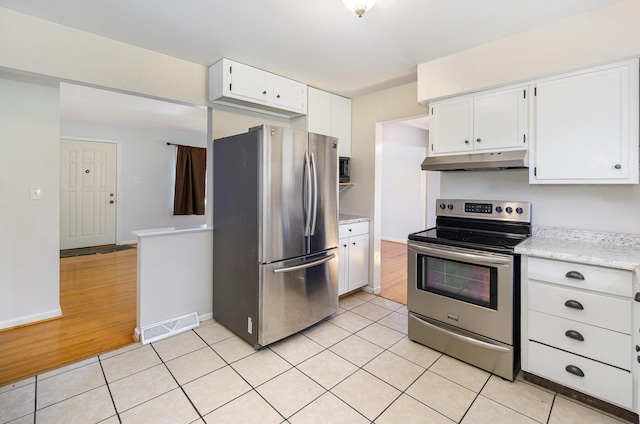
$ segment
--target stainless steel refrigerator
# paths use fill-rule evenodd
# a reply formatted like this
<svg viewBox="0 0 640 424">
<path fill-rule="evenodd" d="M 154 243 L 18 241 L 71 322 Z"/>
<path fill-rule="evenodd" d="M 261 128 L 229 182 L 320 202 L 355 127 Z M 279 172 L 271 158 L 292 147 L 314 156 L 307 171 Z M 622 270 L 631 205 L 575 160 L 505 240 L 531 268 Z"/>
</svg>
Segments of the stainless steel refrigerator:
<svg viewBox="0 0 640 424">
<path fill-rule="evenodd" d="M 338 271 L 338 151 L 336 138 L 275 126 L 263 125 L 252 129 L 246 133 L 214 140 L 213 145 L 214 185 L 213 189 L 214 265 L 213 315 L 216 320 L 257 348 L 267 345 L 311 326 L 337 311 L 338 303 L 337 275 Z"/>
</svg>

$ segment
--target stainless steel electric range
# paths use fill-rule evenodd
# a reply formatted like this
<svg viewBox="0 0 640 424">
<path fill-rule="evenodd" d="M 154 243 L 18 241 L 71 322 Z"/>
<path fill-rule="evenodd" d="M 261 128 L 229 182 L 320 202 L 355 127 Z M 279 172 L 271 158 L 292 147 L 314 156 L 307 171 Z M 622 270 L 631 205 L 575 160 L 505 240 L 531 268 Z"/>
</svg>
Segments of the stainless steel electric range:
<svg viewBox="0 0 640 424">
<path fill-rule="evenodd" d="M 417 342 L 510 380 L 514 379 L 520 364 L 520 256 L 514 253 L 514 247 L 531 235 L 531 204 L 526 202 L 447 199 L 437 200 L 436 227 L 408 235 L 408 284 L 407 301 L 409 313 L 408 337 Z"/>
</svg>

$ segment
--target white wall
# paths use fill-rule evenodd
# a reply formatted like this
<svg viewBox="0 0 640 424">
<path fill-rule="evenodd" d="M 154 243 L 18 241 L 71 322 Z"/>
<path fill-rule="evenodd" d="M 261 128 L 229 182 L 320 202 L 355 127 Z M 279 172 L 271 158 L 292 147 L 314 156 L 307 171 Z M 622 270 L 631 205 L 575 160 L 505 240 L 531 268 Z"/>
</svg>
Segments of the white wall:
<svg viewBox="0 0 640 424">
<path fill-rule="evenodd" d="M 418 65 L 418 99 L 423 101 L 531 79 L 539 77 L 640 56 L 640 0 L 625 0 L 607 7 L 599 9 L 537 29 L 422 64 Z"/>
<path fill-rule="evenodd" d="M 640 234 L 640 185 L 624 186 L 610 185 L 588 186 L 555 185 L 551 186 L 528 185 L 528 170 L 506 170 L 502 171 L 467 172 L 443 172 L 441 188 L 443 197 L 501 200 L 517 200 L 532 202 L 532 223 L 536 226 L 541 226 L 609 232 Z"/>
<path fill-rule="evenodd" d="M 207 105 L 207 67 L 93 34 L 2 8 L 0 8 L 0 26 L 2 33 L 0 40 L 0 67 L 53 77 L 57 79 L 79 82 L 95 86 L 143 94 L 147 96 L 174 100 L 190 104 Z"/>
<path fill-rule="evenodd" d="M 136 238 L 130 232 L 137 230 L 172 227 L 184 227 L 205 224 L 205 216 L 190 215 L 186 216 L 173 216 L 173 208 L 176 146 L 167 146 L 167 142 L 198 147 L 207 147 L 206 135 L 182 132 L 158 130 L 64 120 L 61 124 L 61 137 L 107 140 L 117 141 L 118 157 L 117 228 L 116 243 L 121 244 L 136 242 Z M 140 183 L 133 183 L 134 178 L 139 179 Z"/>
<path fill-rule="evenodd" d="M 196 231 L 160 233 L 149 232 L 140 236 L 138 244 L 138 289 L 137 304 L 138 308 L 137 323 L 138 329 L 194 312 L 202 319 L 212 319 L 213 297 L 213 267 L 211 266 L 213 253 L 213 232 L 210 228 Z"/>
<path fill-rule="evenodd" d="M 416 102 L 417 83 L 411 83 L 352 99 L 352 135 L 351 180 L 355 185 L 340 196 L 340 212 L 344 213 L 369 217 L 371 219 L 370 256 L 369 289 L 374 291 L 379 290 L 380 282 L 380 245 L 381 221 L 374 216 L 381 216 L 381 207 L 380 196 L 376 197 L 376 188 L 381 189 L 381 172 L 376 173 L 376 169 L 380 170 L 381 164 L 381 145 L 376 147 L 376 138 L 378 131 L 381 139 L 381 127 L 383 122 L 427 114 L 427 109 Z"/>
<path fill-rule="evenodd" d="M 428 138 L 428 132 L 423 130 L 398 123 L 384 123 L 382 127 L 382 160 L 381 167 L 382 177 L 381 200 L 381 239 L 390 241 L 406 243 L 408 233 L 421 230 L 426 224 L 426 216 L 428 212 L 426 201 L 427 179 L 427 173 L 421 170 L 420 166 L 422 161 L 427 154 Z"/>
<path fill-rule="evenodd" d="M 57 83 L 0 72 L 0 143 L 2 147 L 0 160 L 0 329 L 49 318 L 60 315 L 59 290 L 59 154 L 59 88 Z M 30 187 L 40 187 L 42 191 L 42 200 L 30 200 Z"/>
</svg>

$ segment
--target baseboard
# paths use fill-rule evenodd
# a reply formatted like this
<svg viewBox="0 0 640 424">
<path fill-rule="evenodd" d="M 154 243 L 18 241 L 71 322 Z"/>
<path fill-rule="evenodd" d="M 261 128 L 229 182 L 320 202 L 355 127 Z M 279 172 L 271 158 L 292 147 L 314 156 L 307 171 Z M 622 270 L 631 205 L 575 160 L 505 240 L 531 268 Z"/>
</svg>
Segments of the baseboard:
<svg viewBox="0 0 640 424">
<path fill-rule="evenodd" d="M 208 320 L 213 319 L 213 313 L 211 312 L 209 313 L 207 313 L 199 315 L 199 320 L 200 322 Z"/>
<path fill-rule="evenodd" d="M 55 310 L 39 314 L 36 314 L 0 322 L 0 330 L 5 330 L 21 326 L 33 324 L 44 321 L 56 318 L 62 317 L 62 312 L 60 308 L 55 309 Z"/>
<path fill-rule="evenodd" d="M 611 414 L 635 424 L 639 424 L 639 418 L 638 414 L 621 407 L 570 388 L 531 373 L 523 371 L 523 376 L 525 380 L 540 386 L 556 392 L 560 394 Z"/>
<path fill-rule="evenodd" d="M 406 238 L 402 239 L 391 238 L 381 237 L 381 241 L 385 241 L 390 242 L 402 244 L 407 244 L 407 240 Z"/>
</svg>

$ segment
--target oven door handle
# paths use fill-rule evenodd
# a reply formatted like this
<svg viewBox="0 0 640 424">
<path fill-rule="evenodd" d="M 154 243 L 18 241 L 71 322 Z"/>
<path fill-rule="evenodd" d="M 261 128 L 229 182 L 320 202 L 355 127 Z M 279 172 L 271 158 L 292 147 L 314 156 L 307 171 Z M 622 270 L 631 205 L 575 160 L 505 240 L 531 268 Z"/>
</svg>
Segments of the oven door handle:
<svg viewBox="0 0 640 424">
<path fill-rule="evenodd" d="M 507 352 L 511 351 L 507 348 L 478 340 L 473 338 L 452 332 L 427 322 L 421 319 L 410 313 L 409 317 L 413 319 L 419 323 L 429 328 L 445 334 L 456 339 L 473 344 L 477 346 L 500 352 Z"/>
<path fill-rule="evenodd" d="M 435 248 L 410 244 L 408 248 L 424 253 L 441 256 L 439 257 L 446 256 L 452 259 L 466 260 L 481 261 L 487 263 L 501 265 L 511 264 L 511 258 L 506 258 L 466 253 L 458 252 Z"/>
</svg>

